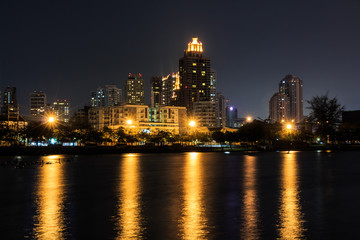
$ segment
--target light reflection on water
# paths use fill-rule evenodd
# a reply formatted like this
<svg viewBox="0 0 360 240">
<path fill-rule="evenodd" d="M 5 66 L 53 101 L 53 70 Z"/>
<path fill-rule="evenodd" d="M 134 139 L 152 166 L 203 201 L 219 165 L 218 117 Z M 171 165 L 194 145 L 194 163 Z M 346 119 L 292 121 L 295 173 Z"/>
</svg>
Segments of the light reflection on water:
<svg viewBox="0 0 360 240">
<path fill-rule="evenodd" d="M 279 208 L 280 224 L 278 229 L 281 239 L 300 239 L 304 238 L 304 234 L 306 230 L 304 227 L 304 221 L 300 201 L 298 179 L 298 174 L 296 153 L 291 151 L 288 155 L 284 153 L 283 158 L 281 176 L 281 184 L 282 186 L 280 198 L 280 210 Z"/>
<path fill-rule="evenodd" d="M 63 239 L 66 228 L 65 224 L 64 203 L 64 196 L 66 195 L 63 176 L 64 173 L 62 164 L 47 164 L 40 168 L 38 188 L 36 190 L 36 212 L 34 216 L 35 227 L 34 228 L 34 234 L 36 239 L 42 239 L 46 240 L 51 239 Z M 46 161 L 55 159 L 59 159 L 60 156 L 56 155 L 42 157 L 42 160 Z"/>
<path fill-rule="evenodd" d="M 141 224 L 142 219 L 141 212 L 140 198 L 140 194 L 142 190 L 139 177 L 140 177 L 139 158 L 138 154 L 126 154 L 123 159 L 120 171 L 119 176 L 121 176 L 120 181 L 119 208 L 118 206 L 118 222 L 117 226 L 118 234 L 117 239 L 142 239 L 143 230 Z"/>
<path fill-rule="evenodd" d="M 181 219 L 179 223 L 180 227 L 181 237 L 183 239 L 207 239 L 208 231 L 206 230 L 207 226 L 207 219 L 205 214 L 204 195 L 203 171 L 202 166 L 203 162 L 201 161 L 199 153 L 187 153 L 185 156 L 185 163 L 183 183 L 183 206 L 181 215 Z"/>
<path fill-rule="evenodd" d="M 258 198 L 256 189 L 257 185 L 256 181 L 257 175 L 256 168 L 257 158 L 253 156 L 245 156 L 244 163 L 244 171 L 243 175 L 244 177 L 243 185 L 244 189 L 243 206 L 243 220 L 244 224 L 241 230 L 241 239 L 259 239 L 260 237 L 258 222 L 259 222 L 258 203 Z"/>
</svg>

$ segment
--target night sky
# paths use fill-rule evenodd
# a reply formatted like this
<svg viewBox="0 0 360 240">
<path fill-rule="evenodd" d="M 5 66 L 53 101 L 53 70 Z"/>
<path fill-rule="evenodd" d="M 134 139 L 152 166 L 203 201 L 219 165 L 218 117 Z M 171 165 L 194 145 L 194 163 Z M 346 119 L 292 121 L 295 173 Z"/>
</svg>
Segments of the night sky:
<svg viewBox="0 0 360 240">
<path fill-rule="evenodd" d="M 8 85 L 17 87 L 18 98 L 22 113 L 28 113 L 29 95 L 34 89 L 46 92 L 49 102 L 61 98 L 69 99 L 73 110 L 83 106 L 90 101 L 90 92 L 101 86 L 108 84 L 115 84 L 122 89 L 129 72 L 142 73 L 146 82 L 148 104 L 150 76 L 163 75 L 178 71 L 178 61 L 191 38 L 196 36 L 203 42 L 205 55 L 211 58 L 211 67 L 217 71 L 218 88 L 238 109 L 240 117 L 248 115 L 264 118 L 268 117 L 268 102 L 273 93 L 277 91 L 279 81 L 287 74 L 294 74 L 304 81 L 304 101 L 328 91 L 330 97 L 337 97 L 347 110 L 360 109 L 360 0 L 324 1 L 296 1 L 290 0 L 268 1 L 134 1 L 81 1 L 3 1 L 0 5 L 0 88 L 1 92 Z"/>
</svg>

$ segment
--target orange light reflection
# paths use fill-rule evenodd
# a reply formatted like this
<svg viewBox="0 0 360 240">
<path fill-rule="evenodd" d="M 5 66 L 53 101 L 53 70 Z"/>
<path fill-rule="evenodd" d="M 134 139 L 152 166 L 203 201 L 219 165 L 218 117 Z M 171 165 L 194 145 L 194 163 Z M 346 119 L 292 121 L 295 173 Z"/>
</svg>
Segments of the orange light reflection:
<svg viewBox="0 0 360 240">
<path fill-rule="evenodd" d="M 180 228 L 182 232 L 181 239 L 207 239 L 208 232 L 206 229 L 207 225 L 207 221 L 205 213 L 204 199 L 203 186 L 203 180 L 202 165 L 200 161 L 200 153 L 186 153 L 184 176 L 184 205 L 182 211 L 182 216 L 180 224 Z"/>
<path fill-rule="evenodd" d="M 281 202 L 280 210 L 279 215 L 280 215 L 280 219 L 279 234 L 281 239 L 300 239 L 304 238 L 304 232 L 305 232 L 303 216 L 301 209 L 299 195 L 297 173 L 297 161 L 295 153 L 284 154 L 282 169 L 282 189 L 280 202 Z"/>
</svg>

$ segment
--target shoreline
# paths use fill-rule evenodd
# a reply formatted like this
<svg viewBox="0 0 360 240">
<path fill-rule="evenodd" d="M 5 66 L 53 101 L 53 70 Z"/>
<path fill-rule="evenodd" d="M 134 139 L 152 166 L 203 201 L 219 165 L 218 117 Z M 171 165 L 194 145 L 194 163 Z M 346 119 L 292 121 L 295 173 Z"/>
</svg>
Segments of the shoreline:
<svg viewBox="0 0 360 240">
<path fill-rule="evenodd" d="M 360 151 L 360 145 L 327 145 L 325 146 L 312 146 L 302 147 L 282 148 L 264 149 L 256 146 L 244 147 L 232 147 L 232 149 L 228 146 L 222 148 L 220 147 L 210 147 L 188 146 L 83 146 L 77 147 L 49 146 L 45 147 L 23 146 L 4 146 L 0 147 L 0 156 L 13 156 L 26 155 L 35 156 L 60 154 L 73 155 L 86 155 L 109 154 L 134 153 L 171 153 L 194 152 L 255 152 L 253 151 L 259 152 L 290 151 L 312 151 L 321 150 L 344 151 Z"/>
</svg>

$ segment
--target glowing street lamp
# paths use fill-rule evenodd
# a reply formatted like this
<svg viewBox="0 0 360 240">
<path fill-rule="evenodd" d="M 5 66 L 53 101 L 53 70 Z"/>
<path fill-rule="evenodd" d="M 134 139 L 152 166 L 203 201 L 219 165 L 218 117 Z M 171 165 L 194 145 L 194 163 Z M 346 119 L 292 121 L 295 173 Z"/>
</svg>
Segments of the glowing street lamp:
<svg viewBox="0 0 360 240">
<path fill-rule="evenodd" d="M 54 123 L 55 122 L 55 118 L 51 116 L 48 118 L 48 122 L 50 123 Z"/>
<path fill-rule="evenodd" d="M 247 122 L 251 122 L 252 121 L 252 117 L 250 116 L 249 116 L 246 118 Z"/>
<path fill-rule="evenodd" d="M 195 127 L 196 126 L 196 122 L 192 120 L 189 122 L 189 126 L 191 127 Z"/>
<path fill-rule="evenodd" d="M 292 129 L 292 125 L 291 124 L 287 124 L 286 127 L 289 131 L 290 130 Z"/>
<path fill-rule="evenodd" d="M 125 122 L 129 125 L 130 125 L 134 122 L 130 119 Z"/>
</svg>

